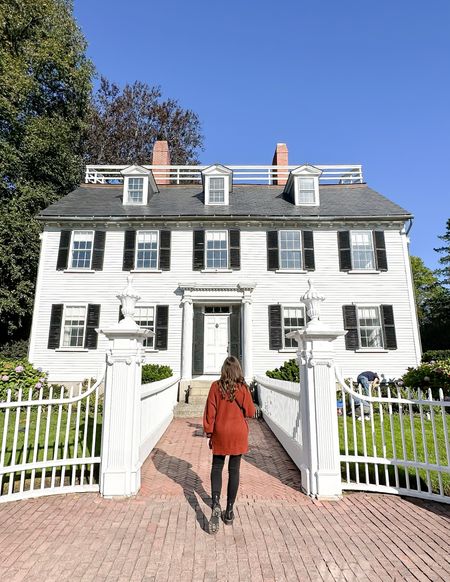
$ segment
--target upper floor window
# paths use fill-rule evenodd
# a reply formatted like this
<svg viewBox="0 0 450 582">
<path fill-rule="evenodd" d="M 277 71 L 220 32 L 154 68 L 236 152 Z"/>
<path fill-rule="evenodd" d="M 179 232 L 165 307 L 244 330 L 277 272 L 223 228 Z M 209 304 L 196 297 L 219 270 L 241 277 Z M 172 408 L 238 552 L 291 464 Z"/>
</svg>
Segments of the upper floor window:
<svg viewBox="0 0 450 582">
<path fill-rule="evenodd" d="M 206 231 L 206 242 L 205 249 L 206 257 L 205 264 L 207 269 L 228 269 L 228 231 Z"/>
<path fill-rule="evenodd" d="M 86 306 L 76 306 L 66 305 L 64 311 L 61 347 L 84 347 L 84 340 L 86 324 Z"/>
<path fill-rule="evenodd" d="M 94 235 L 94 231 L 87 231 L 75 230 L 72 234 L 72 240 L 70 258 L 71 256 L 70 264 L 70 268 L 75 269 L 91 269 Z"/>
<path fill-rule="evenodd" d="M 209 177 L 209 202 L 212 204 L 223 204 L 225 201 L 225 177 Z"/>
<path fill-rule="evenodd" d="M 158 231 L 138 231 L 137 236 L 135 267 L 137 269 L 158 269 L 159 234 Z"/>
<path fill-rule="evenodd" d="M 288 178 L 285 188 L 284 193 L 287 198 L 297 206 L 305 205 L 318 206 L 320 202 L 319 197 L 319 180 L 322 170 L 310 165 L 303 165 L 291 171 Z"/>
<path fill-rule="evenodd" d="M 150 331 L 155 332 L 155 308 L 152 306 L 137 306 L 135 309 L 135 315 L 134 317 L 137 324 L 141 327 L 145 329 L 149 329 Z M 152 336 L 144 339 L 143 346 L 149 348 L 153 348 L 154 344 L 154 337 Z"/>
<path fill-rule="evenodd" d="M 350 231 L 338 231 L 339 262 L 341 271 L 388 271 L 388 266 L 384 231 L 360 230 L 354 230 Z"/>
<path fill-rule="evenodd" d="M 356 270 L 363 270 L 367 269 L 371 270 L 375 269 L 375 262 L 372 231 L 351 231 L 351 235 L 350 240 L 351 244 L 352 268 Z"/>
<path fill-rule="evenodd" d="M 128 202 L 134 204 L 142 204 L 144 195 L 144 178 L 138 177 L 129 177 L 128 180 Z"/>
<path fill-rule="evenodd" d="M 304 177 L 298 177 L 298 204 L 314 204 L 316 191 L 314 182 L 314 178 Z"/>
<path fill-rule="evenodd" d="M 300 270 L 302 267 L 301 232 L 296 230 L 283 230 L 279 232 L 279 242 L 280 264 L 280 269 L 296 270 Z"/>
<path fill-rule="evenodd" d="M 214 164 L 216 165 L 210 166 L 202 171 L 202 178 L 204 186 L 205 202 L 206 205 L 229 205 L 229 196 L 232 186 L 232 171 L 228 168 L 219 164 Z"/>
</svg>

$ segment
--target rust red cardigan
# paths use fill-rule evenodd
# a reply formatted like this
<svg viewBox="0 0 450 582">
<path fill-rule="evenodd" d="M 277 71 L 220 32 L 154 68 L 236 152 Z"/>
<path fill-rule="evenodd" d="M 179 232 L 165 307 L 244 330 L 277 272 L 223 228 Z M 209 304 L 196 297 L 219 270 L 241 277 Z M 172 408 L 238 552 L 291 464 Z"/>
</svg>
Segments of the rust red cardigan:
<svg viewBox="0 0 450 582">
<path fill-rule="evenodd" d="M 245 417 L 253 417 L 256 411 L 251 396 L 250 392 L 245 385 L 239 385 L 236 391 L 235 400 L 232 402 L 222 398 L 218 382 L 212 382 L 205 407 L 203 418 L 203 424 L 204 430 L 207 435 L 211 435 L 212 448 L 213 454 L 220 455 L 238 455 L 248 452 L 248 425 Z"/>
</svg>

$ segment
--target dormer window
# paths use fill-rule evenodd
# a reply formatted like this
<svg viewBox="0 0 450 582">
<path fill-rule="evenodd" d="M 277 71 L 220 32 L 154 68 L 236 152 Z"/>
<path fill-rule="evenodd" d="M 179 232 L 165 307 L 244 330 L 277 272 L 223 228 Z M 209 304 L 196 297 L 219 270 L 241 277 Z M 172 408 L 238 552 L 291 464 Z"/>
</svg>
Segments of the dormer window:
<svg viewBox="0 0 450 582">
<path fill-rule="evenodd" d="M 146 205 L 153 194 L 159 191 L 151 171 L 139 166 L 130 166 L 121 171 L 124 183 L 123 200 L 123 205 Z"/>
<path fill-rule="evenodd" d="M 202 171 L 202 178 L 204 186 L 205 204 L 208 205 L 229 205 L 229 195 L 232 185 L 232 171 L 224 166 L 216 164 L 216 165 L 211 166 Z"/>
<path fill-rule="evenodd" d="M 315 167 L 309 165 L 305 165 L 294 169 L 290 174 L 285 189 L 285 193 L 290 200 L 297 206 L 319 206 L 319 178 L 322 172 L 322 171 Z"/>
</svg>

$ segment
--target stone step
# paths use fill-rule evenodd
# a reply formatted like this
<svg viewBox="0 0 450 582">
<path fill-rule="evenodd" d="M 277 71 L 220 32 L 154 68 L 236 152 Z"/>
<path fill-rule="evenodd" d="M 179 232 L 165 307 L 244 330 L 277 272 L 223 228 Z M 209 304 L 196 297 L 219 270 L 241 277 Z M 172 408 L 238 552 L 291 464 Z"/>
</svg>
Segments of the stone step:
<svg viewBox="0 0 450 582">
<path fill-rule="evenodd" d="M 205 390 L 209 391 L 212 381 L 206 380 L 208 381 L 202 380 L 191 380 L 189 383 L 191 389 L 198 389 Z"/>
<path fill-rule="evenodd" d="M 207 398 L 207 394 L 202 395 L 190 393 L 189 395 L 189 399 L 188 400 L 189 404 L 202 405 L 204 408 Z"/>
<path fill-rule="evenodd" d="M 174 409 L 174 417 L 179 418 L 185 418 L 189 417 L 196 418 L 203 418 L 204 404 L 193 404 L 189 403 L 189 404 L 183 402 L 179 402 Z"/>
</svg>

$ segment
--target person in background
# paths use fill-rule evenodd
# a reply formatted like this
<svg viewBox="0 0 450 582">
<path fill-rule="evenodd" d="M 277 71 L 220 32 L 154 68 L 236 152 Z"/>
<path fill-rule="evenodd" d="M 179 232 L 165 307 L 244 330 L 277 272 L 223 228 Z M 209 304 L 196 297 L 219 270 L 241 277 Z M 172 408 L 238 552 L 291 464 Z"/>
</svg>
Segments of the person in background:
<svg viewBox="0 0 450 582">
<path fill-rule="evenodd" d="M 372 371 L 364 371 L 359 374 L 357 378 L 358 388 L 361 386 L 363 395 L 370 396 L 370 386 L 375 387 L 380 383 L 380 379 L 377 373 Z M 355 398 L 355 404 L 359 404 L 360 408 L 360 419 L 364 418 L 369 419 L 368 413 L 370 409 L 368 403 L 364 402 L 363 406 L 361 400 L 356 401 Z"/>
<path fill-rule="evenodd" d="M 218 533 L 220 516 L 226 525 L 232 525 L 234 518 L 233 508 L 239 485 L 241 455 L 248 451 L 248 437 L 249 429 L 246 418 L 254 416 L 256 411 L 249 389 L 243 377 L 242 370 L 238 359 L 232 355 L 225 359 L 222 367 L 220 379 L 211 385 L 204 411 L 203 422 L 204 431 L 209 439 L 209 445 L 213 453 L 211 476 L 212 514 L 209 523 L 209 533 Z M 228 481 L 226 510 L 222 512 L 220 505 L 220 498 L 222 486 L 222 472 L 227 454 L 229 455 L 228 468 L 229 476 Z"/>
</svg>

